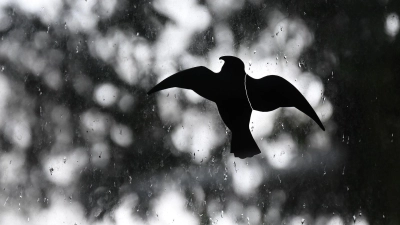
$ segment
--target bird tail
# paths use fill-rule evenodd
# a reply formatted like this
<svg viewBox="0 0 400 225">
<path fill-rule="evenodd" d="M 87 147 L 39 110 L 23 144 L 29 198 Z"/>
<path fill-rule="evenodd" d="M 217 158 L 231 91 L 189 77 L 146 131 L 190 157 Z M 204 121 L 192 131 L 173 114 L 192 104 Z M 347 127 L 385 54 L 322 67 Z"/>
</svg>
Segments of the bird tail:
<svg viewBox="0 0 400 225">
<path fill-rule="evenodd" d="M 261 152 L 257 145 L 248 128 L 244 129 L 232 131 L 231 146 L 231 153 L 233 153 L 235 157 L 238 157 L 242 159 L 249 157 L 251 157 L 260 153 L 262 153 Z"/>
</svg>

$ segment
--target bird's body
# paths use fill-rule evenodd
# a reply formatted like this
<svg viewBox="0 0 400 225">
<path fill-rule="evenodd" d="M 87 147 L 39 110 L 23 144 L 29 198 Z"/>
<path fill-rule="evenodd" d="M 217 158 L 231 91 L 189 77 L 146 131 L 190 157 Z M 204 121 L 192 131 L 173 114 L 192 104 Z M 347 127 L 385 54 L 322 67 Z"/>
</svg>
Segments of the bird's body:
<svg viewBox="0 0 400 225">
<path fill-rule="evenodd" d="M 226 62 L 219 73 L 215 73 L 205 67 L 197 67 L 179 72 L 167 78 L 154 87 L 148 94 L 169 88 L 178 87 L 192 90 L 201 96 L 216 103 L 220 115 L 223 121 L 232 132 L 231 147 L 231 151 L 237 157 L 243 158 L 250 157 L 260 153 L 260 151 L 249 130 L 249 124 L 252 110 L 263 111 L 263 112 L 275 110 L 280 107 L 295 107 L 309 116 L 320 125 L 324 131 L 323 125 L 314 111 L 307 101 L 296 88 L 287 81 L 281 77 L 272 75 L 264 77 L 260 79 L 254 79 L 247 75 L 244 70 L 244 64 L 240 59 L 230 56 L 225 56 L 220 58 Z"/>
</svg>

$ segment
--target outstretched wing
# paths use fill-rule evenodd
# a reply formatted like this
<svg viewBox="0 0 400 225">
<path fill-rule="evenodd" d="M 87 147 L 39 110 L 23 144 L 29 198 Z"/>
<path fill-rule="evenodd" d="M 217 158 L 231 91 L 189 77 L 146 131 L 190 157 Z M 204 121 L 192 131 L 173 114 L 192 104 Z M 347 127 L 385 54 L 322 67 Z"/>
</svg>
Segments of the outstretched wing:
<svg viewBox="0 0 400 225">
<path fill-rule="evenodd" d="M 162 81 L 154 87 L 148 92 L 149 95 L 155 92 L 166 89 L 174 87 L 182 88 L 186 89 L 190 89 L 196 92 L 196 93 L 209 100 L 215 101 L 216 95 L 216 88 L 219 84 L 219 78 L 215 74 L 215 73 L 205 67 L 199 66 L 201 67 L 196 67 L 179 72 L 169 77 Z"/>
<path fill-rule="evenodd" d="M 275 75 L 271 75 L 258 79 L 254 79 L 248 76 L 247 83 L 247 89 L 250 101 L 254 110 L 261 111 L 270 111 L 280 107 L 295 107 L 307 115 L 311 118 L 320 126 L 322 130 L 326 130 L 325 129 L 322 123 L 312 107 L 304 97 L 293 85 L 283 78 Z"/>
</svg>

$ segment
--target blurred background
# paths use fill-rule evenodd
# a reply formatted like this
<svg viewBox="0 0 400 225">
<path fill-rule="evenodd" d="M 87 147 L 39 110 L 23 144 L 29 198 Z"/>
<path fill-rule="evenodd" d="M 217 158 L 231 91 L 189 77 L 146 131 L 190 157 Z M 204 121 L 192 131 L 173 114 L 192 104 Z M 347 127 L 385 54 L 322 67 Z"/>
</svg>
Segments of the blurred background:
<svg viewBox="0 0 400 225">
<path fill-rule="evenodd" d="M 346 1 L 328 0 L 270 1 L 254 0 L 152 0 L 148 1 L 108 0 L 0 0 L 0 224 L 150 224 L 330 224 L 400 224 L 400 154 L 398 137 L 400 133 L 400 73 L 399 2 L 394 0 Z M 230 133 L 221 120 L 215 105 L 191 91 L 173 88 L 147 97 L 146 92 L 156 83 L 178 71 L 196 66 L 205 66 L 217 73 L 223 64 L 218 58 L 224 55 L 235 55 L 246 63 L 246 73 L 255 78 L 276 74 L 285 78 L 298 88 L 311 104 L 326 127 L 325 133 L 308 117 L 294 109 L 286 108 L 264 113 L 254 111 L 249 126 L 262 152 L 255 157 L 241 160 L 230 154 Z"/>
</svg>

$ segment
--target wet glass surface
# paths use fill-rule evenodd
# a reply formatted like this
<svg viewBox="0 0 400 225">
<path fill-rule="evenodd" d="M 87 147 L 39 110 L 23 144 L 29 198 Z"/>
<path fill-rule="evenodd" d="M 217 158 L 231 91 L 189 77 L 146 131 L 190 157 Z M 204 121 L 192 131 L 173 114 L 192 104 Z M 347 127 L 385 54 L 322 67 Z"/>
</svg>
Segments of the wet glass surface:
<svg viewBox="0 0 400 225">
<path fill-rule="evenodd" d="M 263 1 L 259 0 L 175 1 L 60 0 L 12 1 L 5 0 L 0 2 L 0 224 L 307 224 L 400 224 L 399 146 L 398 142 L 400 106 L 398 91 L 400 87 L 399 3 L 393 0 L 339 2 L 335 1 Z M 179 71 L 198 66 L 204 66 L 218 73 L 224 63 L 218 57 L 233 54 L 243 60 L 247 74 L 255 79 L 274 74 L 285 78 L 301 92 L 316 112 L 327 130 L 323 132 L 314 121 L 294 108 L 282 108 L 269 112 L 253 111 L 249 128 L 262 153 L 246 159 L 235 158 L 230 152 L 231 133 L 220 118 L 216 105 L 189 90 L 172 88 L 150 96 L 146 94 L 156 83 Z"/>
</svg>

